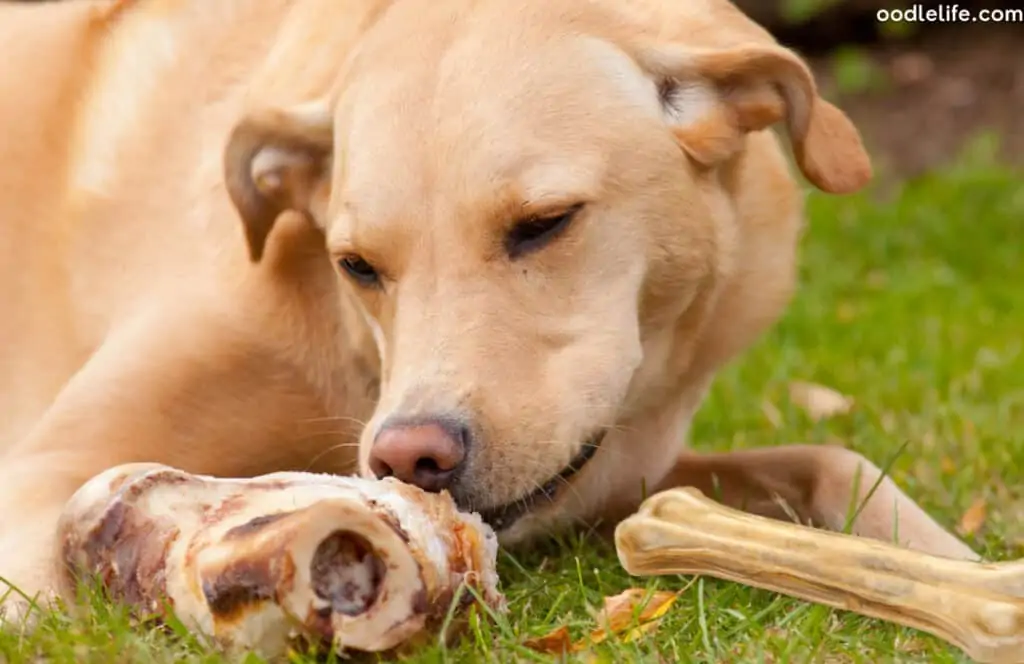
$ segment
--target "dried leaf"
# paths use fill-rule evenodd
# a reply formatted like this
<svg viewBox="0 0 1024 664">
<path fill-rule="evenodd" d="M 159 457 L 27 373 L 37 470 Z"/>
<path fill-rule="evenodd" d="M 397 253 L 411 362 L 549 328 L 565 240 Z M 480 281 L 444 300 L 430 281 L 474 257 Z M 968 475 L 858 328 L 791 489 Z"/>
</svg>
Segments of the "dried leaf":
<svg viewBox="0 0 1024 664">
<path fill-rule="evenodd" d="M 632 588 L 614 596 L 605 598 L 604 607 L 597 617 L 599 627 L 589 635 L 589 642 L 595 644 L 602 642 L 616 635 L 623 642 L 633 641 L 656 628 L 660 619 L 665 615 L 680 595 L 676 592 L 659 591 L 649 595 L 644 589 Z"/>
<path fill-rule="evenodd" d="M 545 635 L 526 640 L 523 645 L 528 648 L 544 654 L 559 654 L 572 652 L 574 648 L 567 626 L 562 626 Z"/>
<path fill-rule="evenodd" d="M 839 304 L 836 310 L 836 317 L 839 322 L 848 323 L 853 321 L 857 316 L 858 310 L 853 304 L 846 302 Z"/>
<path fill-rule="evenodd" d="M 849 412 L 854 404 L 853 399 L 825 386 L 811 383 L 797 381 L 789 384 L 789 396 L 793 404 L 801 408 L 814 420 L 818 420 Z"/>
<path fill-rule="evenodd" d="M 611 597 L 605 597 L 603 609 L 596 616 L 598 628 L 592 631 L 588 637 L 572 643 L 567 626 L 562 626 L 543 636 L 526 640 L 523 645 L 535 651 L 546 654 L 580 653 L 592 645 L 598 644 L 616 636 L 621 642 L 630 642 L 657 628 L 659 621 L 668 612 L 680 593 L 663 591 L 650 594 L 643 589 L 633 588 Z M 592 652 L 584 656 L 584 662 L 597 662 L 597 657 Z"/>
<path fill-rule="evenodd" d="M 958 468 L 955 462 L 949 457 L 942 457 L 940 461 L 940 467 L 944 475 L 952 475 L 958 472 Z"/>
<path fill-rule="evenodd" d="M 958 529 L 961 534 L 967 536 L 972 535 L 980 529 L 984 525 L 987 515 L 987 503 L 983 498 L 979 498 L 965 511 L 961 518 Z"/>
<path fill-rule="evenodd" d="M 868 274 L 865 280 L 866 285 L 872 288 L 879 289 L 883 288 L 889 283 L 889 278 L 887 274 L 880 270 L 874 270 Z"/>
<path fill-rule="evenodd" d="M 774 404 L 767 400 L 763 400 L 761 404 L 761 409 L 764 416 L 775 429 L 779 429 L 783 427 L 784 423 L 784 419 L 782 413 Z"/>
</svg>

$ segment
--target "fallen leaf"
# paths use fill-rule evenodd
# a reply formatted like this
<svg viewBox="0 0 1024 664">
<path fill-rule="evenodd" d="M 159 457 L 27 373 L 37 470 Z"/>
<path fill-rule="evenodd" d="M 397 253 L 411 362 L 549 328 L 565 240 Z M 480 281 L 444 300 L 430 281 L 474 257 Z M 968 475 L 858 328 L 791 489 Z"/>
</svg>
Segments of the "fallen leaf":
<svg viewBox="0 0 1024 664">
<path fill-rule="evenodd" d="M 667 612 L 679 596 L 678 592 L 661 591 L 650 594 L 644 589 L 632 588 L 621 593 L 604 599 L 604 606 L 597 616 L 599 627 L 589 635 L 589 642 L 596 644 L 602 642 L 616 635 L 622 642 L 630 642 L 655 629 L 659 621 Z"/>
<path fill-rule="evenodd" d="M 949 457 L 942 457 L 940 461 L 940 467 L 942 471 L 945 475 L 952 475 L 958 472 L 958 468 L 955 462 Z"/>
<path fill-rule="evenodd" d="M 825 386 L 811 383 L 797 381 L 789 384 L 789 396 L 793 404 L 801 408 L 814 420 L 818 420 L 849 412 L 854 404 L 853 399 Z"/>
<path fill-rule="evenodd" d="M 852 303 L 841 303 L 836 310 L 836 317 L 839 322 L 847 323 L 853 321 L 857 316 L 857 309 Z"/>
<path fill-rule="evenodd" d="M 888 276 L 886 273 L 876 269 L 868 274 L 865 280 L 866 284 L 870 287 L 878 289 L 888 285 Z"/>
<path fill-rule="evenodd" d="M 624 642 L 630 642 L 657 628 L 658 622 L 667 612 L 679 596 L 678 592 L 659 591 L 649 595 L 645 589 L 632 588 L 614 596 L 604 598 L 604 606 L 597 614 L 598 627 L 585 638 L 572 643 L 567 626 L 560 627 L 545 635 L 527 640 L 523 646 L 544 654 L 580 653 L 590 647 L 615 637 Z M 596 654 L 590 653 L 584 657 L 584 662 L 597 662 Z"/>
<path fill-rule="evenodd" d="M 763 414 L 770 424 L 776 429 L 780 429 L 784 424 L 784 419 L 780 410 L 768 400 L 763 400 L 761 404 L 761 409 Z"/>
<path fill-rule="evenodd" d="M 879 419 L 879 423 L 883 431 L 887 434 L 892 435 L 896 435 L 899 425 L 898 420 L 895 414 L 887 411 L 882 413 Z"/>
<path fill-rule="evenodd" d="M 961 534 L 965 536 L 973 535 L 976 532 L 984 525 L 987 515 L 987 503 L 983 498 L 979 498 L 965 511 L 961 518 L 958 529 Z"/>
<path fill-rule="evenodd" d="M 544 654 L 560 654 L 572 652 L 574 648 L 567 626 L 562 626 L 545 635 L 527 640 L 523 645 L 528 648 Z"/>
</svg>

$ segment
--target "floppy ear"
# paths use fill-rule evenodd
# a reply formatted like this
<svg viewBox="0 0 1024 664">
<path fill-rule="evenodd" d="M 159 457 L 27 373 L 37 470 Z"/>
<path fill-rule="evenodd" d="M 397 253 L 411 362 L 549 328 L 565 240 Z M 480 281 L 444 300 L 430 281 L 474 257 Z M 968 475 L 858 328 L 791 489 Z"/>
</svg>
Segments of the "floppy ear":
<svg viewBox="0 0 1024 664">
<path fill-rule="evenodd" d="M 812 74 L 802 60 L 789 50 L 775 45 L 753 44 L 720 49 L 649 48 L 639 54 L 640 65 L 656 78 L 663 108 L 681 146 L 696 162 L 709 166 L 728 158 L 741 148 L 745 133 L 763 129 L 784 120 L 798 166 L 811 183 L 828 193 L 851 193 L 863 187 L 872 177 L 871 164 L 856 128 L 843 112 L 819 96 Z"/>
<path fill-rule="evenodd" d="M 284 211 L 291 210 L 305 214 L 312 223 L 318 223 L 325 211 L 328 197 L 333 144 L 332 117 L 326 104 L 318 102 L 286 110 L 274 109 L 255 112 L 245 117 L 232 131 L 224 155 L 224 173 L 228 192 L 243 222 L 251 261 L 259 262 L 263 255 L 268 236 L 278 216 Z"/>
</svg>

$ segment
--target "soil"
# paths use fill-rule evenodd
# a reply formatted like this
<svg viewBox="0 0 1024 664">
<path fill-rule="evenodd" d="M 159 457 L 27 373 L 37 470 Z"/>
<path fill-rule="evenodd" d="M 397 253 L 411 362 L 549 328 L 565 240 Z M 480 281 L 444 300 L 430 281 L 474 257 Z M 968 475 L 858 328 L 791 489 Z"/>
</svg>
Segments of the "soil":
<svg viewBox="0 0 1024 664">
<path fill-rule="evenodd" d="M 1001 138 L 1001 156 L 1017 166 L 1024 165 L 1024 24 L 976 27 L 960 24 L 930 30 L 912 40 L 894 44 L 878 43 L 860 48 L 886 73 L 884 89 L 847 95 L 835 93 L 832 62 L 829 55 L 808 56 L 825 94 L 848 114 L 858 127 L 875 159 L 877 171 L 896 177 L 911 177 L 942 166 L 955 159 L 967 143 L 981 131 L 995 130 Z"/>
</svg>

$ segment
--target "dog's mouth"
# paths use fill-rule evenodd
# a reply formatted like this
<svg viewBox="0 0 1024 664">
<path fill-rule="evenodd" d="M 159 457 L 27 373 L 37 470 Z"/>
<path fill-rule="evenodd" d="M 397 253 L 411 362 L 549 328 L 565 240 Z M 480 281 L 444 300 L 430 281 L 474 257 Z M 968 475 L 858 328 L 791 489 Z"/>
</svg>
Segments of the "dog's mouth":
<svg viewBox="0 0 1024 664">
<path fill-rule="evenodd" d="M 552 502 L 559 490 L 567 486 L 572 478 L 579 473 L 596 454 L 606 434 L 605 429 L 585 440 L 580 451 L 565 468 L 533 492 L 502 505 L 480 511 L 480 517 L 496 531 L 506 530 L 522 517 L 530 513 L 540 500 L 546 503 Z"/>
</svg>

